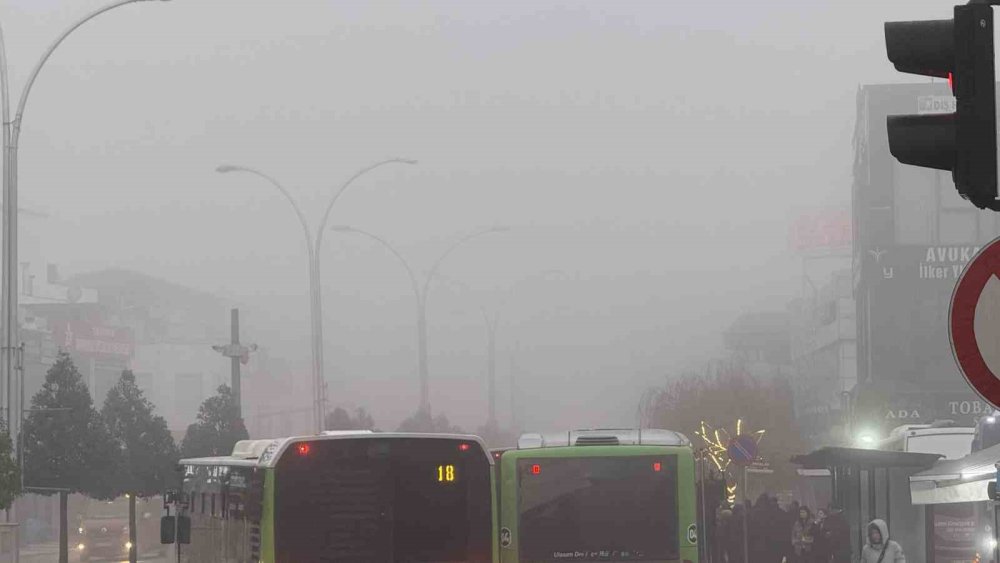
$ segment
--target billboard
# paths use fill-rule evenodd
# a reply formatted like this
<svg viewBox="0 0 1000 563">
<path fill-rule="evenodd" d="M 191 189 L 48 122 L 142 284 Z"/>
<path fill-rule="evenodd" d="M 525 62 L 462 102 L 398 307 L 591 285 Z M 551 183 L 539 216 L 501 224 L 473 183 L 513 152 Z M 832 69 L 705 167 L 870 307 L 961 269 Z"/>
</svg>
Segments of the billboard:
<svg viewBox="0 0 1000 563">
<path fill-rule="evenodd" d="M 124 327 L 109 327 L 83 321 L 55 321 L 53 328 L 53 338 L 60 350 L 84 357 L 106 357 L 131 358 L 134 354 L 134 339 L 131 329 Z"/>
<path fill-rule="evenodd" d="M 850 211 L 845 209 L 834 208 L 815 210 L 800 214 L 792 224 L 789 235 L 789 245 L 794 252 L 801 254 L 808 254 L 843 251 L 850 251 L 852 243 L 852 227 Z"/>
</svg>

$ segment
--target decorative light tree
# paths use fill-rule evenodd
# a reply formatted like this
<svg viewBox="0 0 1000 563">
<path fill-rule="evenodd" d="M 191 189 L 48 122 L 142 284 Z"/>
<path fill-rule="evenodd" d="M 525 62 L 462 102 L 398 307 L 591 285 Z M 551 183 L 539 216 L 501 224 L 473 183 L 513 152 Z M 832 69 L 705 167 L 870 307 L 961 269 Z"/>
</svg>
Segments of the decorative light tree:
<svg viewBox="0 0 1000 563">
<path fill-rule="evenodd" d="M 744 434 L 752 436 L 755 440 L 759 444 L 765 433 L 765 429 L 744 433 L 742 419 L 737 419 L 735 426 L 735 433 L 731 434 L 726 428 L 713 428 L 704 421 L 700 421 L 700 428 L 695 434 L 704 441 L 706 448 L 706 457 L 712 461 L 716 468 L 726 478 L 726 492 L 727 502 L 731 505 L 735 504 L 738 479 L 731 470 L 732 463 L 728 451 L 730 442 L 735 438 Z"/>
</svg>

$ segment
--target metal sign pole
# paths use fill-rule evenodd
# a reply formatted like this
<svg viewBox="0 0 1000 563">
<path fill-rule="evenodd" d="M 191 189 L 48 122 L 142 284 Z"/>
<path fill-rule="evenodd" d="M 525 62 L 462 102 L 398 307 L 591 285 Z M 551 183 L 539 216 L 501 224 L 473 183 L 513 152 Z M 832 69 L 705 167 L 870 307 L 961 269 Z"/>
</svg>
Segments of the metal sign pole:
<svg viewBox="0 0 1000 563">
<path fill-rule="evenodd" d="M 702 550 L 706 560 L 710 562 L 710 558 L 708 554 L 707 532 L 708 528 L 708 515 L 706 511 L 705 494 L 706 481 L 705 460 L 705 450 L 702 449 L 700 459 L 701 488 L 701 507 L 702 519 L 701 526 L 698 531 L 699 539 L 699 545 L 703 546 Z"/>
<path fill-rule="evenodd" d="M 749 563 L 748 552 L 748 516 L 749 509 L 748 502 L 748 474 L 747 467 L 743 465 L 743 496 L 744 500 L 743 521 L 743 563 Z"/>
</svg>

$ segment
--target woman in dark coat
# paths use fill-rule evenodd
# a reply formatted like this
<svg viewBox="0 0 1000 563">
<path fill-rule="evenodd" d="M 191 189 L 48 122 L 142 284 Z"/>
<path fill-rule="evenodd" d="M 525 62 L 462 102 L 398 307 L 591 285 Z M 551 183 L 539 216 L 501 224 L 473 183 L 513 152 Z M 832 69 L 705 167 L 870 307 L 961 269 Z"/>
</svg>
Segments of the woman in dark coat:
<svg viewBox="0 0 1000 563">
<path fill-rule="evenodd" d="M 852 558 L 851 549 L 850 526 L 842 510 L 838 507 L 832 507 L 826 519 L 826 532 L 823 539 L 828 542 L 831 563 L 851 563 Z"/>
<path fill-rule="evenodd" d="M 827 525 L 826 519 L 827 513 L 826 509 L 819 508 L 817 512 L 814 524 L 812 555 L 812 563 L 828 563 L 830 558 L 830 546 L 825 536 Z"/>
</svg>

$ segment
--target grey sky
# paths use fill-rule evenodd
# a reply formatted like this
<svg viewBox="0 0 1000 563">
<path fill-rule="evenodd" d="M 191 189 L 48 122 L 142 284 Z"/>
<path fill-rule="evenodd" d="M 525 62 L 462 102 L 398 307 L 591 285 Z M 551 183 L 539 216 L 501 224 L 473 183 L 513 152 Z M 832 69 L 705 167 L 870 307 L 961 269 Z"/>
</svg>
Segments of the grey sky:
<svg viewBox="0 0 1000 563">
<path fill-rule="evenodd" d="M 470 428 L 481 422 L 485 347 L 479 306 L 514 281 L 550 268 L 572 272 L 580 281 L 547 282 L 512 301 L 500 337 L 501 375 L 507 374 L 507 349 L 518 340 L 526 394 L 564 402 L 529 419 L 539 425 L 627 423 L 642 381 L 700 362 L 719 346 L 718 331 L 741 311 L 782 306 L 796 292 L 798 265 L 785 245 L 790 217 L 803 208 L 849 202 L 854 100 L 858 83 L 899 80 L 884 55 L 882 20 L 949 17 L 951 6 L 940 2 L 385 2 L 177 0 L 136 4 L 106 15 L 78 31 L 57 53 L 35 86 L 24 121 L 20 166 L 22 203 L 52 214 L 48 220 L 24 219 L 25 242 L 70 272 L 117 264 L 211 291 L 230 293 L 257 311 L 252 328 L 282 354 L 307 366 L 305 249 L 293 214 L 277 192 L 251 177 L 213 173 L 222 162 L 259 167 L 287 184 L 316 224 L 329 190 L 360 167 L 389 155 L 416 158 L 421 165 L 386 167 L 360 181 L 337 207 L 333 220 L 384 235 L 423 270 L 458 235 L 485 225 L 508 224 L 515 230 L 475 242 L 452 258 L 443 272 L 471 287 L 440 286 L 429 299 L 434 406 Z M 403 271 L 384 250 L 363 239 L 328 232 L 323 250 L 328 362 L 338 403 L 370 405 L 381 420 L 399 420 L 411 407 L 380 407 L 369 397 L 376 379 L 415 397 L 413 303 Z M 0 8 L 16 92 L 53 35 L 103 0 L 12 0 Z"/>
</svg>

